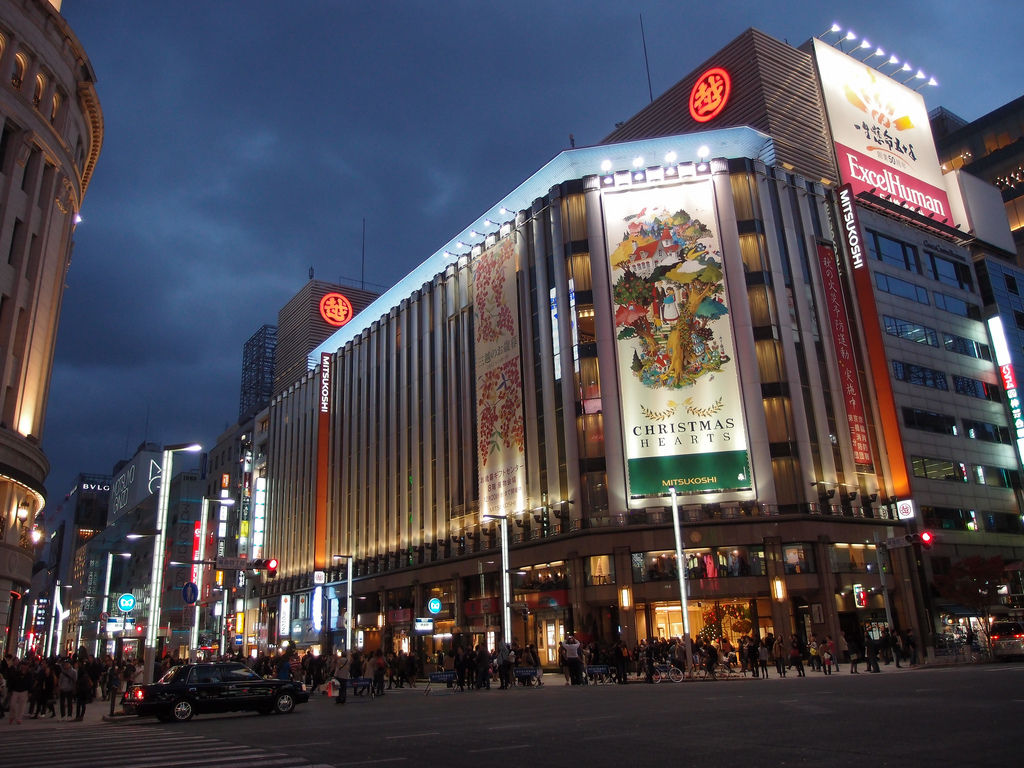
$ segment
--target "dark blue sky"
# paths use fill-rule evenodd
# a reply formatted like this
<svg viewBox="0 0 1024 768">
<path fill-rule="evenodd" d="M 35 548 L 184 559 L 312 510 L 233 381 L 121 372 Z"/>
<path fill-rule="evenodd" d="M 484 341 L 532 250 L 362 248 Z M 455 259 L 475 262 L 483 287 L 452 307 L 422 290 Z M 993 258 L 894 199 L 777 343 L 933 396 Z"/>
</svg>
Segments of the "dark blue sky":
<svg viewBox="0 0 1024 768">
<path fill-rule="evenodd" d="M 242 344 L 304 284 L 311 266 L 319 279 L 360 278 L 361 219 L 366 218 L 366 281 L 388 286 L 437 249 L 576 138 L 577 147 L 597 142 L 649 101 L 638 16 L 642 12 L 655 97 L 751 25 L 796 46 L 839 22 L 939 80 L 925 93 L 929 108 L 942 105 L 971 120 L 1022 94 L 1024 6 L 1008 2 L 861 2 L 854 5 L 798 2 L 627 3 L 598 0 L 503 2 L 202 2 L 140 3 L 135 0 L 64 0 L 63 12 L 94 64 L 105 124 L 105 142 L 83 209 L 67 283 L 43 444 L 53 466 L 47 487 L 54 504 L 71 489 L 76 472 L 106 472 L 145 439 L 173 443 L 198 440 L 208 447 L 237 416 Z"/>
</svg>

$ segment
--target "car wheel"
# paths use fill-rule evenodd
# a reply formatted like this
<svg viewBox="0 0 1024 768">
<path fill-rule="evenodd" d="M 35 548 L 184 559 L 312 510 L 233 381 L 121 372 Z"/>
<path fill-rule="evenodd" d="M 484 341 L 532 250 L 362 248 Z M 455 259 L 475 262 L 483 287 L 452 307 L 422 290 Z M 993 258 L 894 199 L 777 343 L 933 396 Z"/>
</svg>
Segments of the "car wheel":
<svg viewBox="0 0 1024 768">
<path fill-rule="evenodd" d="M 274 707 L 274 711 L 280 714 L 287 714 L 292 712 L 295 707 L 295 700 L 292 694 L 288 692 L 282 692 L 275 700 Z"/>
<path fill-rule="evenodd" d="M 186 722 L 192 719 L 195 713 L 194 707 L 191 701 L 184 699 L 179 699 L 173 703 L 171 715 L 174 721 L 179 722 Z"/>
</svg>

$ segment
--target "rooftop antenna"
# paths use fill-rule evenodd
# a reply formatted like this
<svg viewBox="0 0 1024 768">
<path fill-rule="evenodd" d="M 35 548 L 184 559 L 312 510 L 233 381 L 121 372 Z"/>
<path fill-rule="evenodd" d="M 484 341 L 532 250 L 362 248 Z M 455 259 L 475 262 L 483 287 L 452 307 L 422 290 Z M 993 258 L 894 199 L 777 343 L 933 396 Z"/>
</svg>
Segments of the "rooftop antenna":
<svg viewBox="0 0 1024 768">
<path fill-rule="evenodd" d="M 361 263 L 361 288 L 365 290 L 365 231 L 366 220 L 364 216 L 362 220 L 362 240 Z"/>
<path fill-rule="evenodd" d="M 309 280 L 313 280 L 314 274 L 314 269 L 311 265 L 308 271 Z"/>
<path fill-rule="evenodd" d="M 642 17 L 642 12 L 639 15 L 645 62 L 648 84 L 650 101 L 653 102 L 653 91 L 652 91 L 648 57 Z"/>
</svg>

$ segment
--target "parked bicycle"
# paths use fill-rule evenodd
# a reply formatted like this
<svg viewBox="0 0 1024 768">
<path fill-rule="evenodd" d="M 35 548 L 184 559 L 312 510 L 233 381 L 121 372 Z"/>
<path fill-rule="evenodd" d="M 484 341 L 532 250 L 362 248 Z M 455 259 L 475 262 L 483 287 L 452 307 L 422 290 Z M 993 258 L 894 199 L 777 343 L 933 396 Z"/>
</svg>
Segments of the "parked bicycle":
<svg viewBox="0 0 1024 768">
<path fill-rule="evenodd" d="M 660 683 L 663 679 L 667 679 L 674 683 L 678 683 L 682 681 L 684 677 L 684 673 L 677 667 L 665 664 L 656 664 L 651 678 L 654 683 Z"/>
</svg>

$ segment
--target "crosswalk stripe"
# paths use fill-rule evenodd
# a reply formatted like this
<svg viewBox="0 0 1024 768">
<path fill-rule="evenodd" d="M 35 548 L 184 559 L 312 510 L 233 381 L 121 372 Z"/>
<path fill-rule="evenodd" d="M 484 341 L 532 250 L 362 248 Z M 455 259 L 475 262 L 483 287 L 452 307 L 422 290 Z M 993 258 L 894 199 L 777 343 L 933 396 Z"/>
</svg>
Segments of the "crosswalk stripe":
<svg viewBox="0 0 1024 768">
<path fill-rule="evenodd" d="M 53 731 L 30 731 L 4 734 L 3 763 L 30 768 L 105 768 L 110 765 L 118 765 L 122 768 L 176 768 L 196 765 L 198 761 L 211 768 L 317 768 L 304 758 L 200 736 L 169 736 L 161 731 L 147 728 L 111 729 L 79 742 L 76 734 L 72 747 L 65 741 L 39 739 L 40 735 L 70 735 L 67 730 L 58 728 Z M 163 756 L 152 754 L 162 750 L 171 752 Z M 139 754 L 145 748 L 147 755 Z"/>
</svg>

